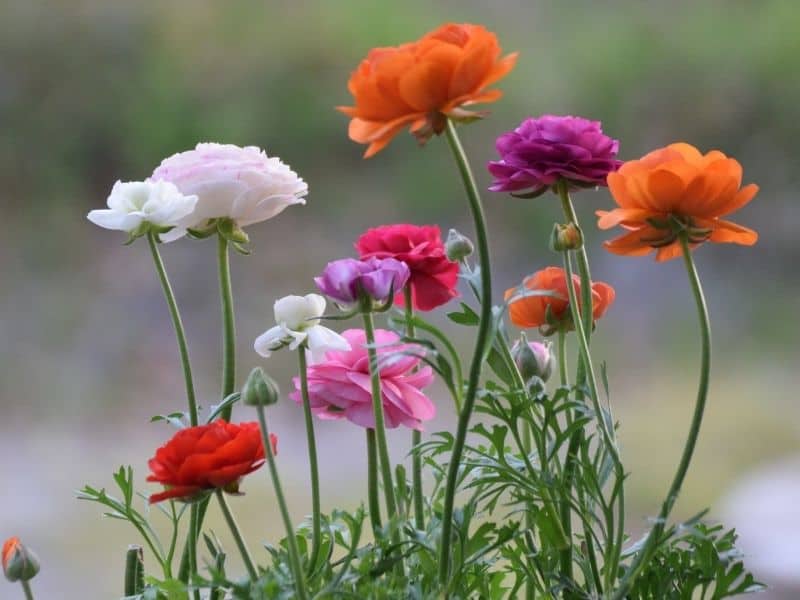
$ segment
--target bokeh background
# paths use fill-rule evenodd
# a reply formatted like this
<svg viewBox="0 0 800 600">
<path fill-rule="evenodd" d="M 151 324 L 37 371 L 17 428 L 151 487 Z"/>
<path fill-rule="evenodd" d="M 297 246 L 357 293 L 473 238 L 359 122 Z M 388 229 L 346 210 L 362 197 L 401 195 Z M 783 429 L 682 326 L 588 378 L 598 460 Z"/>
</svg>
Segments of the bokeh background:
<svg viewBox="0 0 800 600">
<path fill-rule="evenodd" d="M 393 3 L 350 0 L 127 2 L 6 0 L 0 4 L 0 198 L 3 216 L 0 243 L 0 538 L 17 533 L 38 550 L 44 566 L 34 586 L 43 598 L 112 598 L 120 595 L 124 549 L 137 536 L 125 524 L 101 519 L 99 507 L 73 500 L 73 491 L 86 483 L 111 487 L 111 471 L 131 463 L 143 490 L 146 460 L 173 431 L 150 416 L 183 408 L 182 383 L 168 315 L 145 244 L 122 247 L 123 236 L 90 226 L 84 214 L 103 205 L 113 181 L 145 179 L 162 158 L 206 140 L 261 146 L 291 164 L 311 185 L 307 207 L 292 207 L 277 219 L 251 228 L 253 255 L 232 259 L 238 322 L 239 381 L 260 360 L 251 349 L 252 340 L 271 324 L 271 303 L 284 294 L 311 291 L 311 278 L 329 260 L 351 254 L 354 237 L 371 225 L 405 221 L 471 230 L 462 188 L 445 145 L 435 138 L 422 150 L 405 134 L 369 162 L 346 136 L 347 120 L 332 107 L 348 103 L 347 76 L 370 47 L 412 40 L 446 20 L 480 22 L 497 32 L 505 49 L 521 51 L 517 68 L 501 84 L 507 96 L 491 107 L 492 116 L 462 132 L 482 188 L 489 184 L 483 164 L 494 157 L 493 138 L 529 115 L 574 113 L 602 120 L 606 131 L 621 140 L 621 158 L 629 159 L 677 139 L 724 151 L 743 162 L 746 181 L 760 184 L 760 195 L 735 217 L 762 234 L 756 247 L 705 246 L 696 253 L 715 328 L 713 384 L 707 420 L 677 514 L 685 517 L 704 507 L 740 530 L 751 568 L 772 587 L 771 598 L 795 598 L 800 591 L 800 426 L 797 311 L 800 292 L 797 197 L 800 126 L 800 8 L 795 0 L 634 2 L 409 0 Z M 597 356 L 606 361 L 630 479 L 630 523 L 639 532 L 658 506 L 678 457 L 693 404 L 698 345 L 692 301 L 681 264 L 613 257 L 599 247 L 607 235 L 591 227 L 593 210 L 612 203 L 606 191 L 583 192 L 576 198 L 596 276 L 616 286 L 617 301 L 597 332 Z M 162 248 L 185 318 L 200 395 L 206 406 L 216 401 L 219 371 L 219 315 L 213 243 L 187 240 Z M 544 197 L 531 202 L 485 193 L 498 292 L 552 261 L 546 240 L 559 206 Z M 320 423 L 324 506 L 356 507 L 365 482 L 360 439 L 346 423 Z M 281 436 L 281 467 L 298 521 L 309 508 L 301 414 L 288 400 L 274 410 L 274 428 Z M 247 495 L 233 502 L 254 546 L 280 532 L 266 477 L 252 476 L 246 484 Z M 294 365 L 292 356 L 278 355 L 266 366 L 288 390 Z M 432 430 L 450 426 L 453 413 L 445 404 Z M 398 459 L 405 453 L 406 433 L 392 436 Z M 210 523 L 227 539 L 214 511 Z M 10 586 L 0 596 L 15 597 Z"/>
</svg>

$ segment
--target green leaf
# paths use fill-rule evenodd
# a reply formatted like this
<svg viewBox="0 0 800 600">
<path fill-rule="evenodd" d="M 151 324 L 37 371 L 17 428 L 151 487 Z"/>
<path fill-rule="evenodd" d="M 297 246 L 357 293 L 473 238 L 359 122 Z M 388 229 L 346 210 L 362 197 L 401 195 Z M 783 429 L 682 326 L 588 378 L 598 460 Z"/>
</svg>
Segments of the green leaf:
<svg viewBox="0 0 800 600">
<path fill-rule="evenodd" d="M 460 304 L 461 308 L 461 312 L 452 312 L 447 314 L 447 317 L 452 321 L 458 324 L 466 326 L 477 326 L 480 321 L 479 315 L 470 307 L 462 302 Z"/>
</svg>

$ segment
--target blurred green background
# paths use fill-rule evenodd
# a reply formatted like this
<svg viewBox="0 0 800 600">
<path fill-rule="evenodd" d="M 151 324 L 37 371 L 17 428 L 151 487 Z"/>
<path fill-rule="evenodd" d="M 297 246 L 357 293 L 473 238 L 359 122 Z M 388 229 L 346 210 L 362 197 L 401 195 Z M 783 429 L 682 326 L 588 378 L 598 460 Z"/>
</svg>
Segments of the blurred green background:
<svg viewBox="0 0 800 600">
<path fill-rule="evenodd" d="M 494 157 L 493 138 L 526 117 L 544 113 L 575 114 L 602 120 L 606 132 L 621 140 L 621 159 L 631 159 L 674 140 L 722 150 L 743 162 L 746 182 L 758 182 L 762 192 L 733 219 L 760 231 L 756 247 L 705 246 L 696 255 L 709 299 L 716 341 L 710 405 L 694 464 L 676 512 L 685 517 L 710 504 L 713 515 L 741 528 L 752 569 L 775 588 L 772 598 L 797 598 L 800 552 L 798 358 L 798 215 L 795 191 L 800 181 L 797 146 L 800 133 L 800 8 L 795 0 L 634 2 L 409 0 L 393 3 L 349 0 L 124 2 L 5 0 L 0 6 L 0 194 L 4 214 L 0 250 L 0 481 L 0 538 L 17 533 L 38 550 L 44 567 L 34 586 L 44 598 L 112 598 L 120 595 L 124 549 L 137 538 L 124 524 L 101 520 L 98 507 L 74 501 L 72 491 L 86 483 L 111 486 L 111 471 L 130 463 L 143 483 L 147 458 L 172 432 L 165 423 L 149 424 L 151 415 L 183 409 L 182 383 L 172 331 L 146 246 L 122 247 L 123 236 L 93 227 L 84 218 L 89 209 L 101 207 L 114 181 L 144 179 L 164 157 L 206 140 L 260 146 L 291 164 L 310 184 L 308 204 L 250 229 L 254 254 L 232 260 L 239 336 L 239 381 L 260 359 L 251 349 L 253 339 L 270 325 L 272 301 L 285 294 L 312 291 L 311 279 L 328 260 L 352 254 L 353 239 L 370 225 L 405 221 L 471 230 L 462 188 L 444 143 L 435 138 L 423 150 L 405 133 L 369 162 L 360 158 L 363 148 L 347 140 L 347 120 L 332 107 L 350 103 L 346 78 L 370 47 L 408 42 L 445 21 L 480 22 L 497 32 L 505 51 L 520 50 L 519 66 L 499 85 L 506 93 L 488 119 L 464 129 L 463 138 L 482 188 L 490 182 L 483 165 Z M 606 360 L 630 478 L 630 526 L 638 532 L 657 509 L 677 460 L 693 404 L 698 345 L 692 302 L 682 265 L 608 256 L 599 244 L 610 235 L 591 227 L 593 210 L 612 204 L 604 190 L 577 195 L 595 277 L 615 285 L 618 299 L 598 330 L 596 356 Z M 162 248 L 186 321 L 198 388 L 206 406 L 217 400 L 219 323 L 213 243 L 185 240 Z M 559 207 L 546 197 L 527 202 L 486 192 L 484 199 L 490 223 L 497 292 L 553 261 L 546 240 Z M 364 482 L 360 438 L 346 423 L 320 423 L 324 508 L 356 506 Z M 281 467 L 298 521 L 309 507 L 300 412 L 287 401 L 275 409 L 274 428 L 281 436 Z M 254 547 L 280 532 L 266 476 L 249 477 L 244 498 L 233 500 Z M 289 389 L 293 357 L 278 355 L 265 366 Z M 450 426 L 453 411 L 444 405 L 432 430 Z M 406 453 L 407 433 L 392 436 L 398 459 Z M 467 353 L 472 349 L 462 331 L 454 330 Z M 211 523 L 230 546 L 214 512 Z"/>
</svg>

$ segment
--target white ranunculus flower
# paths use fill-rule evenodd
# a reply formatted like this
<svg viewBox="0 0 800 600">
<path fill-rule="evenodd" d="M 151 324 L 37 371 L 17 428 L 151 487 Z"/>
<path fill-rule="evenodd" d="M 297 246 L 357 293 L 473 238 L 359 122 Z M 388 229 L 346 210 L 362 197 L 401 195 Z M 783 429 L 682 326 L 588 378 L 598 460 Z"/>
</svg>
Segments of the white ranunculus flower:
<svg viewBox="0 0 800 600">
<path fill-rule="evenodd" d="M 152 180 L 166 180 L 175 184 L 183 193 L 197 195 L 199 199 L 195 212 L 185 221 L 185 227 L 202 229 L 210 219 L 230 218 L 239 228 L 272 218 L 292 204 L 305 204 L 304 196 L 308 194 L 308 185 L 291 168 L 276 157 L 268 157 L 264 151 L 254 146 L 242 147 L 230 144 L 200 143 L 195 149 L 175 154 L 163 160 L 153 173 Z"/>
<path fill-rule="evenodd" d="M 108 209 L 91 210 L 86 217 L 93 223 L 107 229 L 134 232 L 144 224 L 150 224 L 158 228 L 174 227 L 169 232 L 160 234 L 162 241 L 172 241 L 186 234 L 186 229 L 178 224 L 194 211 L 198 199 L 197 195 L 183 195 L 173 183 L 165 181 L 124 182 L 116 181 L 107 200 Z"/>
<path fill-rule="evenodd" d="M 265 357 L 269 357 L 272 352 L 288 344 L 290 350 L 294 350 L 305 343 L 311 354 L 312 361 L 316 362 L 324 358 L 325 352 L 332 350 L 347 351 L 351 349 L 346 339 L 332 330 L 319 324 L 320 317 L 325 313 L 326 301 L 321 295 L 311 293 L 305 296 L 290 295 L 277 300 L 274 305 L 275 320 L 277 324 L 256 339 L 254 345 L 256 352 Z"/>
</svg>

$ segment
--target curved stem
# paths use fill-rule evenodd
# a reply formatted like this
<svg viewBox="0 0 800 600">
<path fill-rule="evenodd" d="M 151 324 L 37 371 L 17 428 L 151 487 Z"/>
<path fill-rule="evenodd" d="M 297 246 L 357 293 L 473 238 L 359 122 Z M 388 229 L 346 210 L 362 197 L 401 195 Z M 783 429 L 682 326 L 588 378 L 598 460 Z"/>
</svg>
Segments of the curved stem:
<svg viewBox="0 0 800 600">
<path fill-rule="evenodd" d="M 423 530 L 425 525 L 424 520 L 424 505 L 422 475 L 422 457 L 415 449 L 421 444 L 421 432 L 418 430 L 412 430 L 412 489 L 415 523 L 416 529 Z M 414 338 L 415 334 L 415 329 L 413 321 L 413 315 L 412 292 L 410 284 L 404 287 L 404 303 L 406 322 L 406 333 L 410 338 Z"/>
<path fill-rule="evenodd" d="M 217 488 L 216 493 L 223 515 L 231 531 L 233 537 L 242 557 L 251 580 L 256 580 L 258 576 L 254 563 L 244 541 L 237 523 L 227 503 L 222 489 Z"/>
<path fill-rule="evenodd" d="M 558 361 L 560 381 L 561 386 L 569 386 L 567 364 L 567 355 L 566 332 L 564 328 L 560 327 L 558 331 L 558 345 L 557 349 L 558 355 Z"/>
<path fill-rule="evenodd" d="M 189 419 L 192 426 L 198 425 L 198 411 L 185 332 L 175 296 L 166 272 L 165 266 L 158 250 L 156 234 L 149 232 L 147 237 L 153 259 L 169 310 L 176 336 L 184 377 L 189 413 Z"/>
<path fill-rule="evenodd" d="M 29 582 L 30 581 L 22 580 L 21 583 L 25 596 L 26 600 L 33 600 L 34 598 Z"/>
<path fill-rule="evenodd" d="M 682 232 L 679 237 L 686 269 L 694 297 L 698 314 L 701 337 L 701 362 L 699 383 L 694 411 L 688 435 L 678 467 L 657 519 L 647 538 L 643 548 L 637 555 L 631 566 L 627 571 L 613 597 L 616 600 L 623 598 L 656 549 L 670 513 L 676 501 L 689 468 L 701 426 L 708 394 L 711 354 L 711 339 L 709 315 L 699 277 L 692 256 L 686 233 Z"/>
<path fill-rule="evenodd" d="M 467 157 L 462 147 L 453 123 L 448 119 L 446 125 L 446 136 L 466 190 L 475 228 L 477 246 L 481 272 L 481 309 L 475 347 L 469 373 L 468 384 L 459 418 L 448 468 L 442 517 L 442 530 L 439 571 L 440 585 L 445 586 L 449 577 L 454 503 L 460 465 L 470 421 L 475 404 L 481 372 L 489 341 L 492 316 L 491 270 L 487 229 L 479 194 Z"/>
<path fill-rule="evenodd" d="M 223 344 L 221 398 L 225 398 L 234 391 L 235 379 L 235 321 L 230 272 L 230 265 L 228 243 L 224 236 L 218 234 L 218 262 L 221 308 L 223 332 Z M 232 405 L 225 408 L 220 415 L 226 421 L 231 419 Z"/>
<path fill-rule="evenodd" d="M 386 507 L 389 517 L 397 514 L 397 510 L 392 471 L 385 430 L 385 425 L 380 377 L 377 352 L 375 348 L 375 340 L 373 319 L 370 312 L 366 311 L 362 313 L 364 324 L 370 375 L 373 413 L 375 424 L 374 428 L 377 444 L 378 462 L 383 482 Z"/>
<path fill-rule="evenodd" d="M 369 513 L 374 535 L 382 528 L 379 497 L 377 447 L 375 435 L 375 430 L 367 428 L 366 431 L 366 439 L 368 466 L 368 497 Z"/>
<path fill-rule="evenodd" d="M 299 373 L 306 431 L 310 471 L 312 504 L 312 548 L 308 564 L 309 571 L 313 571 L 319 554 L 321 533 L 321 518 L 319 472 L 314 427 L 308 390 L 307 363 L 305 352 L 305 348 L 301 346 L 298 350 Z"/>
<path fill-rule="evenodd" d="M 261 432 L 263 445 L 272 483 L 285 529 L 290 565 L 294 574 L 297 597 L 301 600 L 308 600 L 307 588 L 294 530 L 280 481 L 270 439 L 264 408 L 261 404 L 256 406 Z"/>
</svg>

